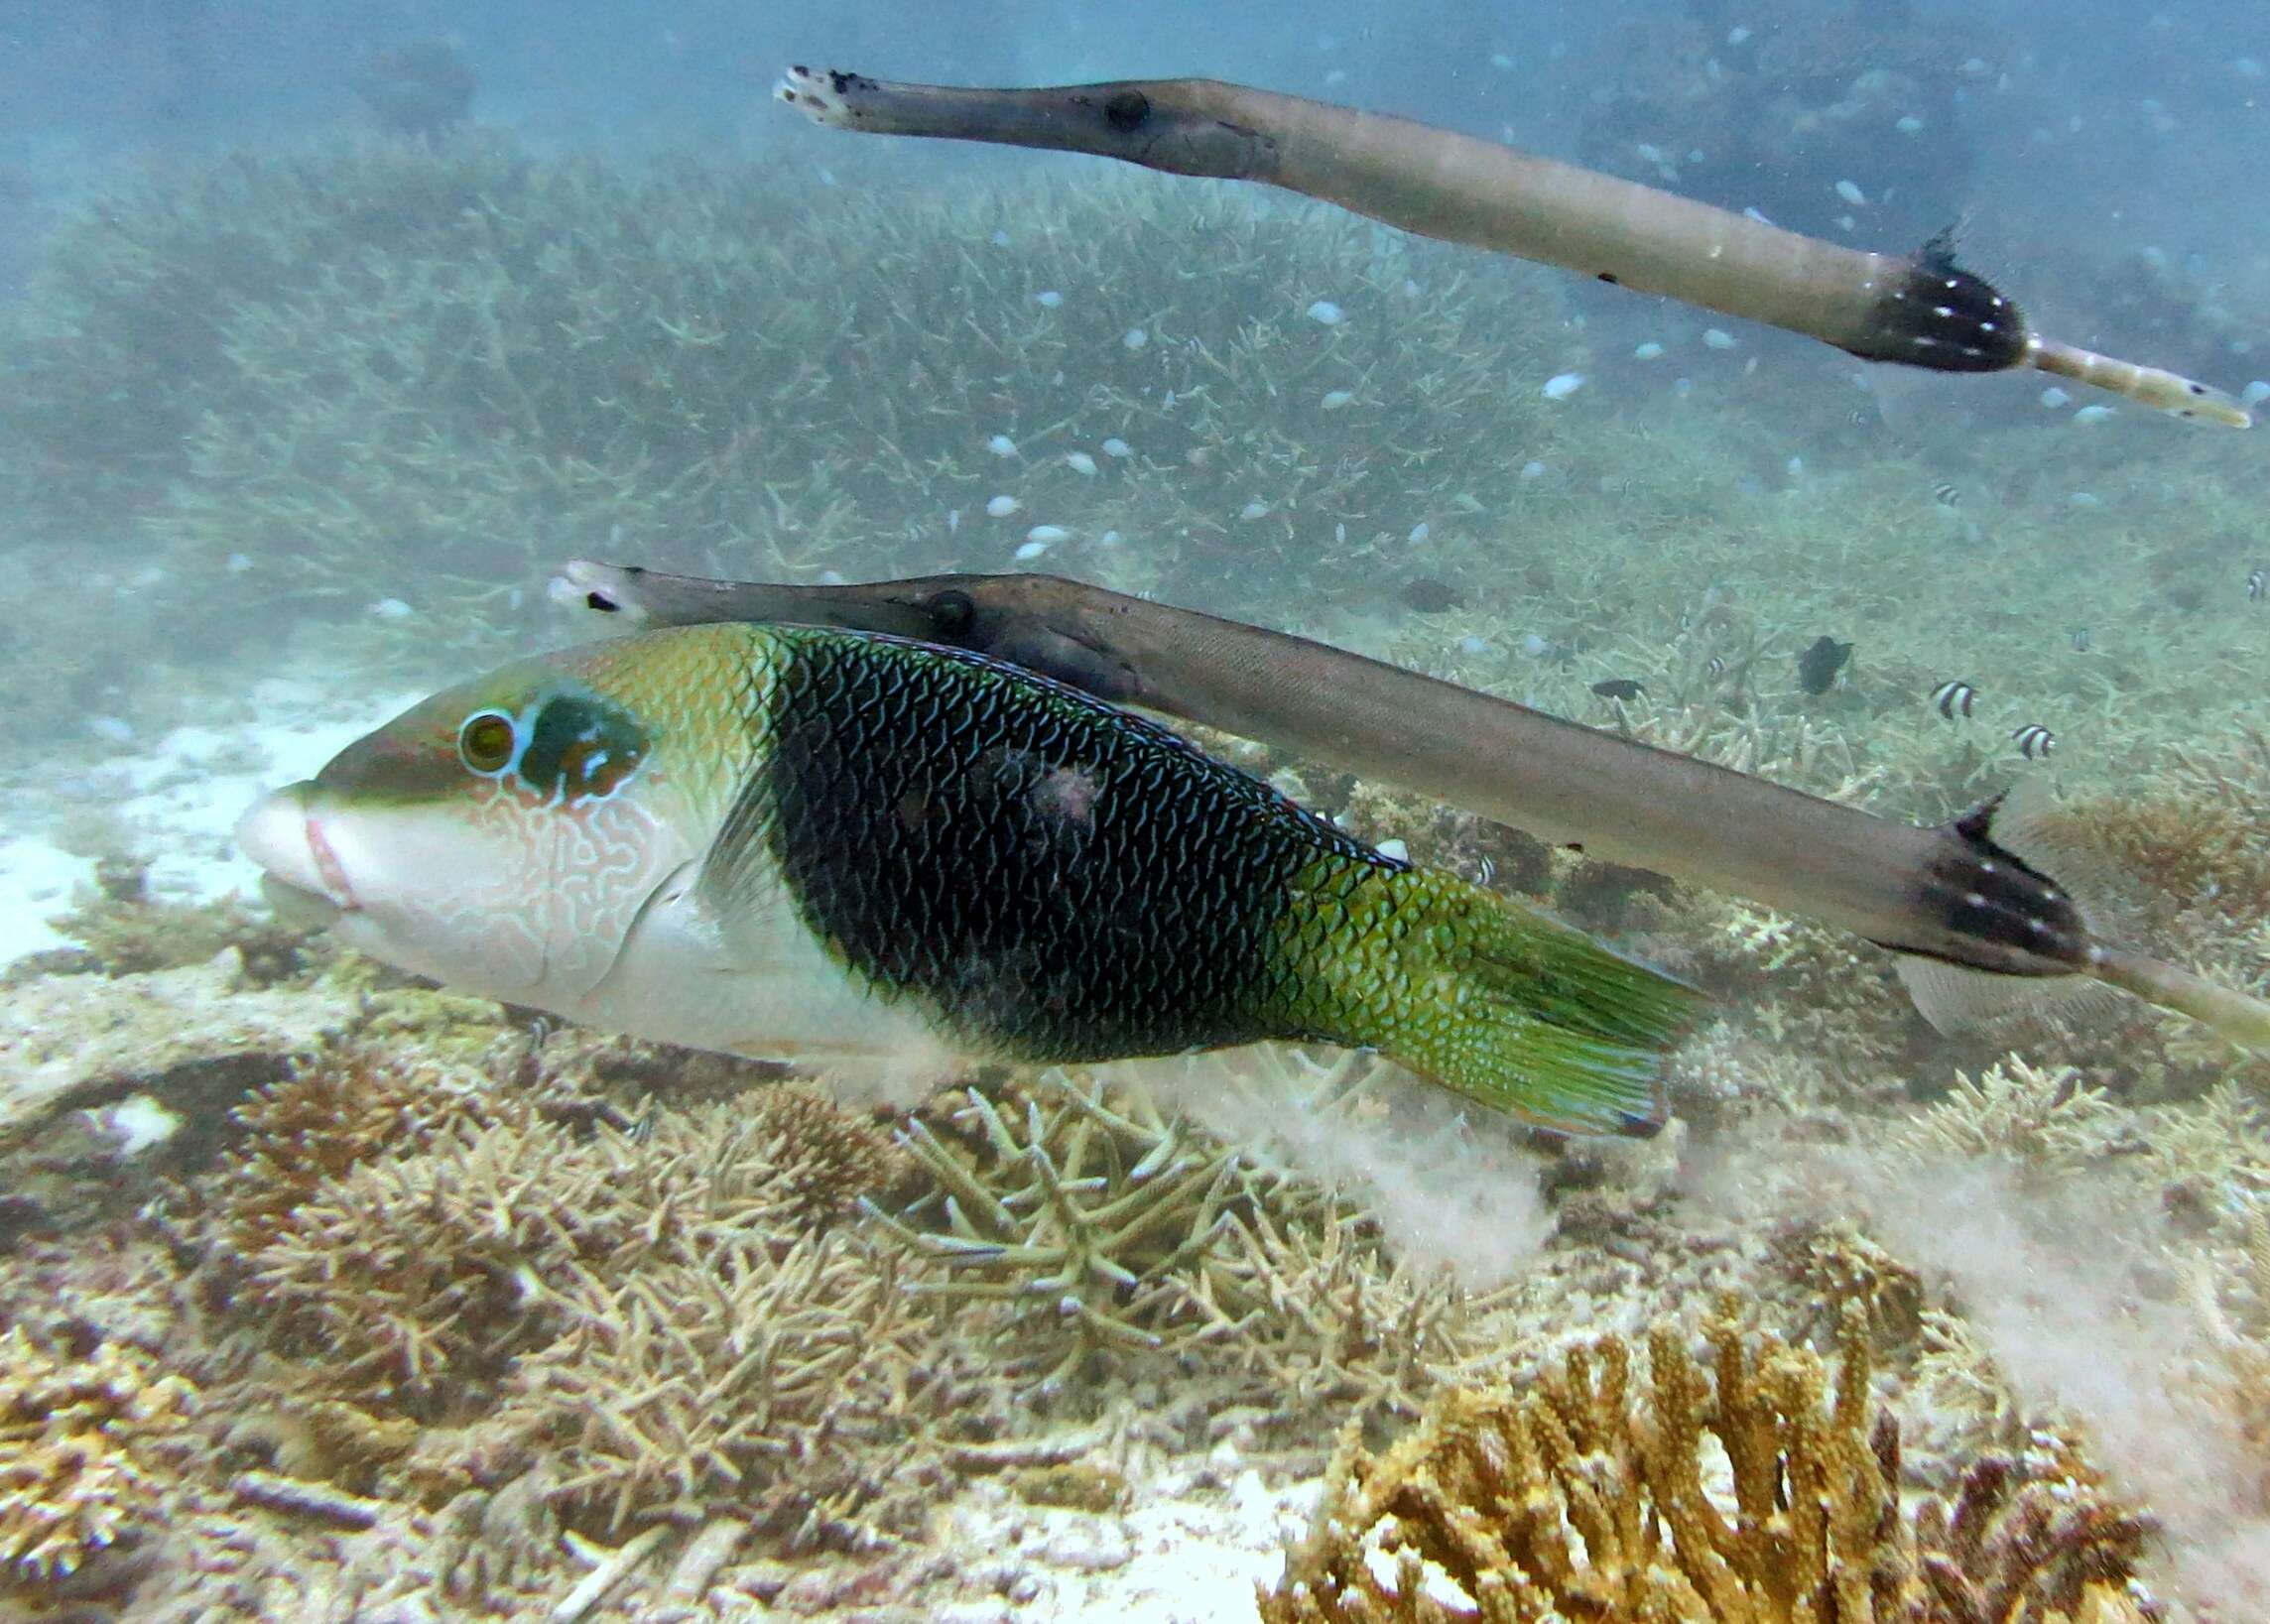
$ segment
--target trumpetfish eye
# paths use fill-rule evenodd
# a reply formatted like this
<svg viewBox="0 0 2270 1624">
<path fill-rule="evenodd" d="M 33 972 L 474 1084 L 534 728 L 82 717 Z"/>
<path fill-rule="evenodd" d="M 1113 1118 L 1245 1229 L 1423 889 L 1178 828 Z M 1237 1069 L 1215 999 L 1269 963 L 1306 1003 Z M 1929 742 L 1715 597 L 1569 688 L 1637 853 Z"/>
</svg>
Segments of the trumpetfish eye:
<svg viewBox="0 0 2270 1624">
<path fill-rule="evenodd" d="M 460 727 L 457 740 L 460 759 L 474 773 L 491 774 L 502 772 L 510 763 L 517 747 L 516 729 L 511 718 L 496 710 L 481 710 L 467 717 Z"/>
</svg>

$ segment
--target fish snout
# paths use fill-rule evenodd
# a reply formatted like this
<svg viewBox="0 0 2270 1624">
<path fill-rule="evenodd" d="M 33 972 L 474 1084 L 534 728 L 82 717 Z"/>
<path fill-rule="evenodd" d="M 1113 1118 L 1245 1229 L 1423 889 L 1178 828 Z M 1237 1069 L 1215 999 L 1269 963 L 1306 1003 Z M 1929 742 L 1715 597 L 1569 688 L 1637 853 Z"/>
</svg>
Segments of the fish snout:
<svg viewBox="0 0 2270 1624">
<path fill-rule="evenodd" d="M 359 905 L 324 835 L 310 797 L 311 784 L 301 782 L 265 795 L 242 814 L 234 830 L 238 848 L 263 870 L 263 895 L 281 917 L 298 923 L 320 924 Z"/>
</svg>

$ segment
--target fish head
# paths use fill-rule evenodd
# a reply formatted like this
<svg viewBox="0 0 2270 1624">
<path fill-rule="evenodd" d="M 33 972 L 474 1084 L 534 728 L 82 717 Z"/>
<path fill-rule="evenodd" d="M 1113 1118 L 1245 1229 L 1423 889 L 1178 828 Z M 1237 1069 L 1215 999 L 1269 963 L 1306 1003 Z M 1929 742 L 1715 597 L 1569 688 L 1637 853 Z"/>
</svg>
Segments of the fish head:
<svg viewBox="0 0 2270 1624">
<path fill-rule="evenodd" d="M 664 734 L 619 680 L 621 663 L 602 646 L 522 662 L 427 699 L 344 749 L 314 777 L 264 796 L 238 821 L 237 843 L 264 870 L 264 891 L 283 917 L 326 924 L 342 942 L 371 956 L 472 993 L 568 1013 L 608 973 L 654 893 L 696 850 Z"/>
</svg>

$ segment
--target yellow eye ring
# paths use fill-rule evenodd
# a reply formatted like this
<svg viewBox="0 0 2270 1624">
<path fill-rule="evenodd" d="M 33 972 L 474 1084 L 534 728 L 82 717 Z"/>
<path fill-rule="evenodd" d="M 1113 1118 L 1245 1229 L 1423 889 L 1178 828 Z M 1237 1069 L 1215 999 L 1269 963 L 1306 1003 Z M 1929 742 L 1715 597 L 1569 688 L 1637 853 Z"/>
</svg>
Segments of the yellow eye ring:
<svg viewBox="0 0 2270 1624">
<path fill-rule="evenodd" d="M 502 771 L 512 761 L 517 741 L 515 727 L 510 717 L 498 711 L 485 710 L 469 715 L 460 726 L 457 743 L 460 758 L 467 767 L 476 773 L 491 774 Z"/>
</svg>

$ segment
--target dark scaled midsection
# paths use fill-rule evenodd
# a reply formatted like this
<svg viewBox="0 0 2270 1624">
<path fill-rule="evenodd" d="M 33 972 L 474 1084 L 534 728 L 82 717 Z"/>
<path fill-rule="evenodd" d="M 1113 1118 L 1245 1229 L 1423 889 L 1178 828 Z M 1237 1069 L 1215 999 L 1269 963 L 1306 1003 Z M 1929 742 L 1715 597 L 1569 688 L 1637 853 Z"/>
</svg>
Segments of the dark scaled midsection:
<svg viewBox="0 0 2270 1624">
<path fill-rule="evenodd" d="M 1317 933 L 1284 930 L 1293 909 L 1343 866 L 1347 877 L 1392 864 L 1268 789 L 1149 723 L 975 656 L 850 634 L 793 634 L 772 690 L 767 833 L 790 896 L 805 925 L 879 997 L 916 999 L 959 1041 L 978 1051 L 1029 1061 L 1079 1062 L 1320 1034 L 1301 1030 L 1302 964 L 1282 944 Z"/>
</svg>

